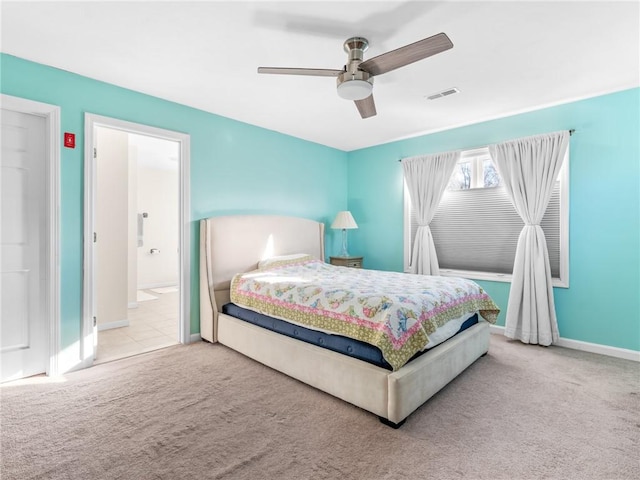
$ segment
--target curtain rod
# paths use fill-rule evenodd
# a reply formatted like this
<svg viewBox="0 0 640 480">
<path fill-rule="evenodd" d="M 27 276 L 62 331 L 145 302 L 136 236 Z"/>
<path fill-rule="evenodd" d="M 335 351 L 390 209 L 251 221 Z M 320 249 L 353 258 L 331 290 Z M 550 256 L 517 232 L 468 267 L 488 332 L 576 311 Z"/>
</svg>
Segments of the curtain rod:
<svg viewBox="0 0 640 480">
<path fill-rule="evenodd" d="M 488 145 L 483 145 L 485 146 L 482 146 L 466 148 L 463 150 L 474 150 L 488 147 Z M 572 136 L 575 132 L 577 130 L 573 129 L 569 129 L 569 135 Z M 397 160 L 400 162 L 404 159 L 403 158 L 401 158 Z"/>
</svg>

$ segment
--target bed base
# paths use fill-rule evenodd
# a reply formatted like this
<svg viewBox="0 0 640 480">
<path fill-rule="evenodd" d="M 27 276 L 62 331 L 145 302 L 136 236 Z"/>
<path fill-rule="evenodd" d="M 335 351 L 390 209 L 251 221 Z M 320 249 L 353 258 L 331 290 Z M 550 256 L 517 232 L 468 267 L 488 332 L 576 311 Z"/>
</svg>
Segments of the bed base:
<svg viewBox="0 0 640 480">
<path fill-rule="evenodd" d="M 217 340 L 222 344 L 287 375 L 375 414 L 387 425 L 398 429 L 408 416 L 487 351 L 489 344 L 489 325 L 482 321 L 419 357 L 395 372 L 390 371 L 353 358 L 281 335 L 221 313 L 218 316 Z"/>
</svg>

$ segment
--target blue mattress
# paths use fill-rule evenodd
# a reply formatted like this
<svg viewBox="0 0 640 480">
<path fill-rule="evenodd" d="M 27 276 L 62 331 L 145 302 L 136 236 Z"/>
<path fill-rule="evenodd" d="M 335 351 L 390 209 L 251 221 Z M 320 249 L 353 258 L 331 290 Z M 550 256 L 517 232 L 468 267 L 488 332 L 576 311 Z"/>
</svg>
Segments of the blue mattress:
<svg viewBox="0 0 640 480">
<path fill-rule="evenodd" d="M 388 370 L 393 370 L 383 357 L 381 351 L 376 347 L 366 343 L 343 336 L 328 334 L 293 324 L 240 307 L 232 303 L 228 303 L 222 307 L 222 312 L 247 322 L 287 336 L 361 360 Z M 461 332 L 478 322 L 478 315 L 476 314 L 465 321 L 456 334 Z M 410 361 L 420 356 L 426 351 L 416 353 Z"/>
</svg>

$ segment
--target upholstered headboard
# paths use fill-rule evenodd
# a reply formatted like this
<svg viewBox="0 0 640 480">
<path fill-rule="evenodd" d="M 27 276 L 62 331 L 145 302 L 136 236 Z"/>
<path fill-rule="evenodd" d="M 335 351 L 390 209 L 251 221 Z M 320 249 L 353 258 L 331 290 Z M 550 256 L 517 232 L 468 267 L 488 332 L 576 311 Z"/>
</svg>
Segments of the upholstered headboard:
<svg viewBox="0 0 640 480">
<path fill-rule="evenodd" d="M 263 215 L 214 216 L 200 221 L 200 332 L 202 338 L 212 342 L 216 342 L 216 323 L 219 310 L 229 299 L 230 281 L 235 274 L 256 269 L 259 261 L 272 256 L 299 253 L 306 253 L 324 261 L 324 224 L 312 220 L 294 217 Z"/>
</svg>

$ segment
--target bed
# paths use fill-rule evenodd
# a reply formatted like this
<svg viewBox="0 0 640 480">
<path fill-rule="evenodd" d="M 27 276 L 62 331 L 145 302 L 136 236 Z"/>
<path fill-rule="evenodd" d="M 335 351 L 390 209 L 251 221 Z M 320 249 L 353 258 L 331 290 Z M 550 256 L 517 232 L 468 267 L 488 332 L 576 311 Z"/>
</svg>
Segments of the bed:
<svg viewBox="0 0 640 480">
<path fill-rule="evenodd" d="M 407 363 L 397 364 L 390 369 L 285 335 L 242 320 L 229 313 L 232 279 L 239 273 L 256 271 L 259 261 L 276 256 L 304 253 L 324 261 L 324 224 L 304 218 L 264 215 L 216 216 L 200 222 L 200 313 L 201 335 L 204 340 L 214 343 L 218 342 L 268 366 L 377 415 L 382 422 L 395 428 L 400 427 L 411 413 L 489 350 L 489 324 L 481 319 L 446 341 L 416 356 Z"/>
</svg>

